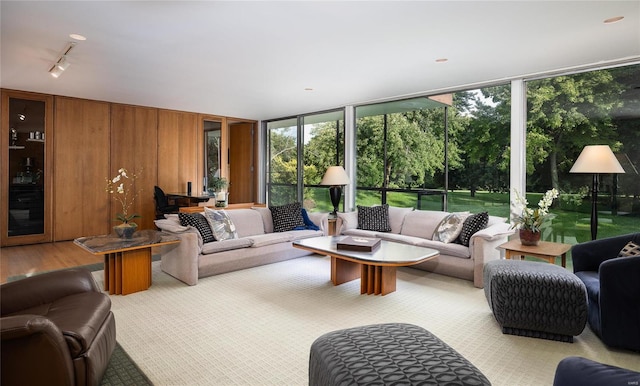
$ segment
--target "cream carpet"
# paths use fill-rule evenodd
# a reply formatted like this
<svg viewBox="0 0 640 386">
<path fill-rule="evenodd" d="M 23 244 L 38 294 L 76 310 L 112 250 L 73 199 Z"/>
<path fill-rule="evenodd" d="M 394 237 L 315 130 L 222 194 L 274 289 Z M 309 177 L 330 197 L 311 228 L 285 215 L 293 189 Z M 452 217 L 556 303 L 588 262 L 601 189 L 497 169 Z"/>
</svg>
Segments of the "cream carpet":
<svg viewBox="0 0 640 386">
<path fill-rule="evenodd" d="M 310 345 L 318 336 L 334 330 L 375 323 L 402 322 L 422 326 L 454 348 L 482 371 L 494 385 L 551 385 L 557 363 L 564 357 L 576 355 L 623 367 L 640 370 L 640 355 L 606 348 L 587 326 L 573 344 L 502 334 L 487 304 L 483 290 L 474 288 L 470 282 L 407 268 L 399 269 L 397 291 L 383 297 L 359 294 L 359 280 L 337 286 L 330 283 L 330 261 L 327 257 L 309 256 L 279 263 L 201 279 L 196 286 L 188 286 L 161 271 L 158 262 L 153 262 L 153 284 L 149 290 L 125 296 L 111 296 L 117 327 L 117 340 L 155 385 L 308 385 L 308 362 Z M 102 284 L 103 271 L 93 273 Z"/>
</svg>

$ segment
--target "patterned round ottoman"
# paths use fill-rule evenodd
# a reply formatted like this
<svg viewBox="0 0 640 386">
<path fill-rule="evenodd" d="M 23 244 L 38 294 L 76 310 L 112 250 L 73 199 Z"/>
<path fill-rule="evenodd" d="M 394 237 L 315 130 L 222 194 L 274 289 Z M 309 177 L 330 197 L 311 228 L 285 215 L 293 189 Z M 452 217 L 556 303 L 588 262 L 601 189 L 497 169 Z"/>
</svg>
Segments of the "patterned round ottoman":
<svg viewBox="0 0 640 386">
<path fill-rule="evenodd" d="M 318 338 L 311 346 L 309 369 L 309 385 L 387 385 L 391 384 L 402 385 L 422 384 L 473 385 L 491 385 L 486 377 L 471 363 L 441 340 L 423 328 L 409 324 L 390 323 L 358 327 L 327 333 Z"/>
<path fill-rule="evenodd" d="M 515 260 L 495 260 L 487 263 L 484 268 L 484 289 L 486 298 L 497 321 L 502 328 L 502 333 L 569 342 L 573 342 L 573 336 L 578 335 L 583 331 L 587 320 L 587 293 L 583 282 L 576 276 L 562 267 L 547 263 Z"/>
</svg>

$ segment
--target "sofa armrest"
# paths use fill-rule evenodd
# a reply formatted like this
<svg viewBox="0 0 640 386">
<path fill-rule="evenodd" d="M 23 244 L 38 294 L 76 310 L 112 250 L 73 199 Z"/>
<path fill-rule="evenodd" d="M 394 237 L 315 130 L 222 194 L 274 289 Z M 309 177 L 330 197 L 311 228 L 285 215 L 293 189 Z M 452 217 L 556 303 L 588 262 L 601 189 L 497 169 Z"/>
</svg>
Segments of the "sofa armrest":
<svg viewBox="0 0 640 386">
<path fill-rule="evenodd" d="M 638 300 L 640 296 L 640 256 L 624 257 L 611 259 L 603 262 L 599 268 L 600 289 L 599 298 L 601 331 L 605 342 L 615 347 L 640 347 L 640 304 Z"/>
<path fill-rule="evenodd" d="M 170 233 L 179 238 L 180 242 L 176 244 L 165 245 L 160 247 L 161 259 L 161 269 L 165 272 L 189 285 L 193 285 L 197 284 L 198 278 L 198 267 L 199 259 L 202 249 L 202 240 L 198 230 L 191 229 L 186 232 Z"/>
<path fill-rule="evenodd" d="M 640 233 L 634 234 L 630 234 L 589 241 L 577 244 L 572 247 L 571 252 L 574 272 L 587 271 L 598 271 L 600 264 L 607 260 L 615 258 L 622 249 L 630 240 L 640 244 Z"/>
<path fill-rule="evenodd" d="M 512 235 L 515 231 L 510 228 L 510 224 L 506 223 L 496 223 L 472 235 L 469 246 L 470 250 L 470 258 L 474 264 L 474 286 L 478 288 L 484 288 L 483 280 L 484 266 L 489 261 L 501 259 L 504 252 L 498 246 L 508 241 L 508 236 Z"/>
<path fill-rule="evenodd" d="M 325 236 L 328 235 L 328 220 L 329 214 L 326 212 L 307 212 L 310 220 L 316 225 L 317 225 Z"/>
<path fill-rule="evenodd" d="M 39 305 L 49 303 L 57 299 L 68 296 L 73 294 L 92 291 L 97 292 L 102 292 L 89 270 L 79 268 L 74 268 L 40 274 L 16 281 L 3 284 L 0 288 L 2 295 L 2 299 L 0 311 L 0 315 L 6 315 Z"/>
<path fill-rule="evenodd" d="M 50 320 L 42 316 L 25 314 L 0 318 L 1 333 L 2 384 L 20 384 L 27 385 L 32 384 L 71 385 L 75 384 L 75 376 L 70 352 L 62 333 Z"/>
</svg>

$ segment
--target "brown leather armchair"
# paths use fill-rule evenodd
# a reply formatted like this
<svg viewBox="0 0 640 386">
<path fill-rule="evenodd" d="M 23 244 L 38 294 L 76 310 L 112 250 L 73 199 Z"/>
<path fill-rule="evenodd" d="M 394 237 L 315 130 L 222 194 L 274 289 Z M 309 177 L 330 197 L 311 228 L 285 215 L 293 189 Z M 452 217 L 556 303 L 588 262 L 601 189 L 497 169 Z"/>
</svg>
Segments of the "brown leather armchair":
<svg viewBox="0 0 640 386">
<path fill-rule="evenodd" d="M 99 385 L 103 376 L 116 343 L 116 328 L 110 298 L 101 291 L 90 272 L 83 269 L 71 269 L 47 273 L 0 285 L 1 385 Z"/>
</svg>

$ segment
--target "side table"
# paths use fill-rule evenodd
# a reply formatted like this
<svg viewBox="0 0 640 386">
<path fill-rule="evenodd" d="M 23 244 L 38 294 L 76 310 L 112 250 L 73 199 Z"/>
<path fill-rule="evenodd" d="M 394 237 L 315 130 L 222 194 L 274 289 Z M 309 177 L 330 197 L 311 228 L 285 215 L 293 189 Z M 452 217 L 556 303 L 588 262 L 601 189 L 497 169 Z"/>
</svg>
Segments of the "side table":
<svg viewBox="0 0 640 386">
<path fill-rule="evenodd" d="M 499 245 L 499 248 L 505 249 L 505 258 L 510 259 L 514 256 L 529 256 L 542 259 L 554 265 L 556 256 L 561 256 L 561 263 L 562 267 L 566 267 L 566 253 L 571 249 L 572 245 L 560 243 L 541 241 L 535 246 L 522 245 L 519 239 L 515 239 Z"/>
<path fill-rule="evenodd" d="M 95 255 L 104 254 L 104 290 L 112 294 L 120 294 L 124 295 L 148 289 L 152 284 L 151 265 L 152 247 L 180 242 L 179 238 L 166 233 L 153 230 L 142 230 L 134 233 L 132 239 L 125 239 L 112 235 L 105 235 L 84 237 L 73 240 L 75 244 Z"/>
</svg>

